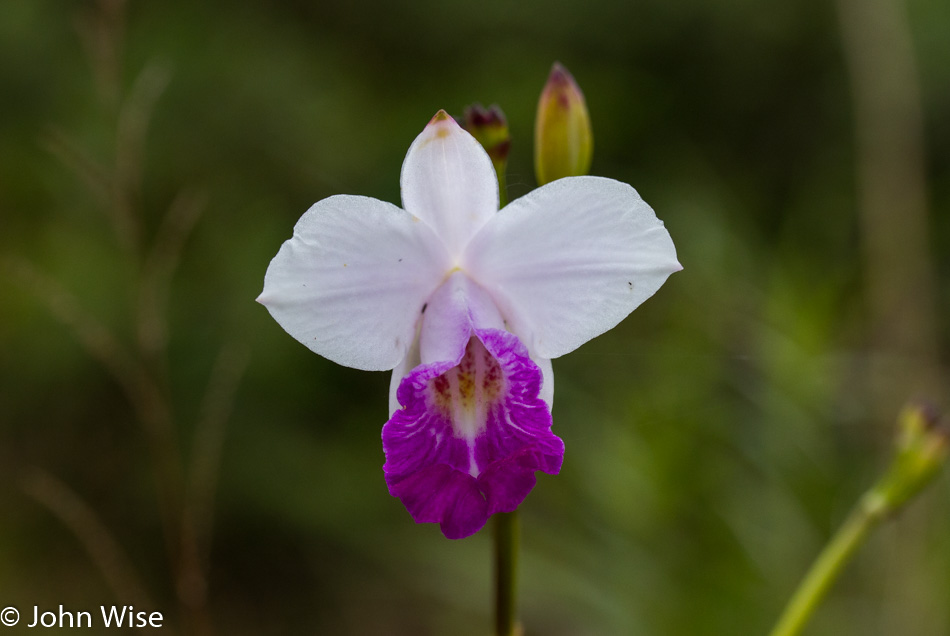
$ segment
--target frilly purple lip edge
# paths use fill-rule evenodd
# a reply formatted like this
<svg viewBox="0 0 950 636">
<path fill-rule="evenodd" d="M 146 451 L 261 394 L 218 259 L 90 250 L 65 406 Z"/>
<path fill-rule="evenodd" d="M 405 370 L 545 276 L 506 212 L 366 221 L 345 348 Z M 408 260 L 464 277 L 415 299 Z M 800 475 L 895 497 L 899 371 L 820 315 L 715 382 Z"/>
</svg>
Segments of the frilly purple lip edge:
<svg viewBox="0 0 950 636">
<path fill-rule="evenodd" d="M 536 483 L 535 471 L 558 474 L 563 460 L 564 442 L 551 432 L 551 415 L 548 405 L 539 397 L 542 375 L 538 366 L 530 359 L 527 349 L 514 334 L 496 329 L 474 329 L 461 362 L 437 362 L 418 366 L 402 380 L 397 393 L 400 407 L 383 427 L 382 438 L 386 461 L 383 468 L 390 493 L 401 500 L 417 523 L 439 523 L 444 536 L 451 539 L 466 538 L 481 529 L 493 513 L 515 511 Z M 450 378 L 454 383 L 452 396 L 446 387 Z"/>
</svg>

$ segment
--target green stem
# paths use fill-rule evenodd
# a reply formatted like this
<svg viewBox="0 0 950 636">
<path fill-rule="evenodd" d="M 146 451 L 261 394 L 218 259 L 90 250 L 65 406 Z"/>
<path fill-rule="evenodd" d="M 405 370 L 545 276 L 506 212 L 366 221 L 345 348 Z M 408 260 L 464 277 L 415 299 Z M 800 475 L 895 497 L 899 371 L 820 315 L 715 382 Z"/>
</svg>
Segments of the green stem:
<svg viewBox="0 0 950 636">
<path fill-rule="evenodd" d="M 898 418 L 897 451 L 889 467 L 875 485 L 859 500 L 858 505 L 819 556 L 789 602 L 770 636 L 796 636 L 801 633 L 809 619 L 841 572 L 875 527 L 885 518 L 896 513 L 933 480 L 939 473 L 950 454 L 950 434 L 933 410 L 925 405 L 911 405 L 904 408 Z"/>
<path fill-rule="evenodd" d="M 519 541 L 519 527 L 517 510 L 507 513 L 497 513 L 493 516 L 495 549 L 494 555 L 495 565 L 495 636 L 516 636 L 516 575 Z M 499 208 L 507 206 L 506 161 L 493 162 L 499 184 Z"/>
<path fill-rule="evenodd" d="M 883 517 L 880 513 L 880 507 L 874 504 L 874 498 L 866 495 L 818 557 L 792 597 L 770 636 L 796 636 L 800 633 L 842 570 L 875 527 L 879 524 Z"/>
<path fill-rule="evenodd" d="M 495 632 L 496 636 L 516 636 L 516 576 L 519 536 L 519 527 L 517 511 L 509 513 L 499 513 L 494 515 L 495 562 Z"/>
<path fill-rule="evenodd" d="M 499 208 L 502 208 L 506 206 L 508 202 L 506 176 L 505 168 L 506 168 L 505 162 L 500 165 L 499 164 L 495 164 L 496 173 L 499 184 Z"/>
</svg>

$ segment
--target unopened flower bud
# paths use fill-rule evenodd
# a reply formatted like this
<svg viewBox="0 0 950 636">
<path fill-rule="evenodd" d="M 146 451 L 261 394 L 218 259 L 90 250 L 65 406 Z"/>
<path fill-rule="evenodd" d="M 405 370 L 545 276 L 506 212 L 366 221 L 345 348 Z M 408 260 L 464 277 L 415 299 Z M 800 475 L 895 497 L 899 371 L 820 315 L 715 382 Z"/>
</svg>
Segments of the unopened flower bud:
<svg viewBox="0 0 950 636">
<path fill-rule="evenodd" d="M 535 126 L 535 171 L 538 184 L 542 185 L 563 177 L 586 175 L 592 160 L 593 142 L 590 119 L 582 92 L 572 76 L 561 64 L 555 62 L 539 100 Z"/>
<path fill-rule="evenodd" d="M 462 125 L 482 146 L 490 157 L 498 179 L 502 198 L 506 199 L 506 184 L 505 175 L 510 144 L 510 133 L 506 118 L 499 106 L 495 105 L 485 108 L 477 103 L 465 108 Z"/>
<path fill-rule="evenodd" d="M 950 432 L 933 407 L 927 404 L 913 403 L 904 408 L 898 418 L 897 453 L 887 473 L 870 494 L 876 507 L 883 513 L 892 513 L 914 496 L 937 476 L 944 465 L 950 453 Z"/>
<path fill-rule="evenodd" d="M 488 153 L 494 163 L 503 163 L 507 161 L 510 144 L 510 135 L 506 117 L 498 105 L 492 105 L 486 109 L 477 103 L 464 108 L 464 118 L 463 127 L 478 140 Z"/>
</svg>

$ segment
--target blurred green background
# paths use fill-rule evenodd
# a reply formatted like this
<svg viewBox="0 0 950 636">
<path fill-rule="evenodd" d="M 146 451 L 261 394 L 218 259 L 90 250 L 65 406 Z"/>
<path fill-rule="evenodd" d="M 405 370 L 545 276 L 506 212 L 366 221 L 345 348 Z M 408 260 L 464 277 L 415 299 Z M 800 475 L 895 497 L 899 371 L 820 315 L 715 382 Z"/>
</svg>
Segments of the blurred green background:
<svg viewBox="0 0 950 636">
<path fill-rule="evenodd" d="M 764 635 L 815 554 L 890 457 L 893 419 L 904 400 L 922 394 L 947 407 L 941 362 L 947 358 L 950 260 L 950 5 L 944 0 L 738 2 L 593 0 L 562 2 L 324 0 L 273 2 L 0 2 L 0 605 L 83 610 L 140 599 L 167 616 L 165 633 L 234 634 L 484 635 L 490 632 L 491 533 L 451 543 L 433 526 L 416 526 L 383 483 L 380 429 L 387 416 L 388 374 L 340 369 L 292 340 L 255 302 L 267 264 L 310 203 L 340 192 L 397 202 L 400 163 L 413 138 L 440 107 L 458 116 L 470 102 L 500 103 L 514 134 L 508 176 L 511 199 L 533 189 L 532 138 L 535 104 L 553 60 L 566 64 L 585 92 L 595 131 L 594 173 L 632 183 L 668 226 L 685 269 L 614 330 L 556 363 L 555 431 L 568 446 L 562 474 L 542 477 L 522 508 L 521 614 L 529 635 Z M 808 634 L 938 636 L 950 631 L 950 492 L 945 478 L 873 537 L 820 610 Z"/>
</svg>

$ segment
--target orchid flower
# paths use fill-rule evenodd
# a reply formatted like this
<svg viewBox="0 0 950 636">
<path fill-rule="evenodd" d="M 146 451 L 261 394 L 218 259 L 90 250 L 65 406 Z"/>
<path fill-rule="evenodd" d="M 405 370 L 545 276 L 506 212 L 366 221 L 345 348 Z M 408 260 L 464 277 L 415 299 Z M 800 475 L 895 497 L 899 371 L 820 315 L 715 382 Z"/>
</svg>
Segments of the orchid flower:
<svg viewBox="0 0 950 636">
<path fill-rule="evenodd" d="M 477 532 L 493 513 L 515 511 L 536 483 L 535 472 L 559 473 L 565 445 L 552 431 L 553 374 L 551 361 L 615 326 L 680 268 L 670 236 L 653 211 L 629 185 L 601 177 L 566 177 L 543 186 L 499 210 L 499 187 L 490 158 L 476 140 L 441 110 L 411 145 L 403 164 L 400 180 L 403 208 L 371 198 L 338 194 L 317 202 L 302 216 L 268 268 L 260 301 L 289 334 L 317 353 L 341 365 L 366 370 L 392 370 L 389 419 L 383 427 L 384 474 L 390 493 L 400 499 L 416 522 L 438 522 L 447 538 L 462 538 Z"/>
</svg>

